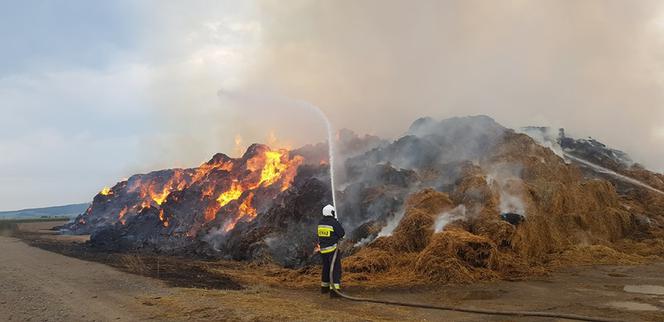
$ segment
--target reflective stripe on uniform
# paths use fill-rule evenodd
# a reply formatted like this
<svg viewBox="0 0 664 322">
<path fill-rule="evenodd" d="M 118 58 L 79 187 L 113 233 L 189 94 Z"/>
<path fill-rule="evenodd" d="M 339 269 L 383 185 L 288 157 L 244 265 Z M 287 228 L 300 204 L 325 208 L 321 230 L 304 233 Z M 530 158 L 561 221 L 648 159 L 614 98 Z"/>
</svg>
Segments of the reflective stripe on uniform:
<svg viewBox="0 0 664 322">
<path fill-rule="evenodd" d="M 334 232 L 334 230 L 333 226 L 325 225 L 318 225 L 317 233 L 318 231 L 318 237 L 330 237 L 332 232 Z"/>
<path fill-rule="evenodd" d="M 340 288 L 340 284 L 334 283 L 333 286 L 335 289 L 339 290 Z M 331 288 L 333 287 L 331 286 L 330 286 Z"/>
<path fill-rule="evenodd" d="M 330 283 L 326 282 L 321 282 L 321 287 L 329 287 L 330 285 Z"/>
<path fill-rule="evenodd" d="M 320 253 L 323 254 L 329 253 L 335 251 L 337 247 L 337 244 L 334 244 L 334 245 L 326 247 L 320 249 Z"/>
</svg>

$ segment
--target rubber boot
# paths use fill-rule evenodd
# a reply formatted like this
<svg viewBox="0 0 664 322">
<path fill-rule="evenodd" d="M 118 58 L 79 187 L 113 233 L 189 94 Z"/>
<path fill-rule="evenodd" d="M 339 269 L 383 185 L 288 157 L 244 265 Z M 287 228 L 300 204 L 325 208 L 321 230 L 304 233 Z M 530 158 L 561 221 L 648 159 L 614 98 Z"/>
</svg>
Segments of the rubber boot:
<svg viewBox="0 0 664 322">
<path fill-rule="evenodd" d="M 330 290 L 329 286 L 321 286 L 321 294 L 325 294 L 330 292 Z"/>
<path fill-rule="evenodd" d="M 329 290 L 330 296 L 330 298 L 341 298 L 341 296 L 336 292 L 332 290 Z"/>
</svg>

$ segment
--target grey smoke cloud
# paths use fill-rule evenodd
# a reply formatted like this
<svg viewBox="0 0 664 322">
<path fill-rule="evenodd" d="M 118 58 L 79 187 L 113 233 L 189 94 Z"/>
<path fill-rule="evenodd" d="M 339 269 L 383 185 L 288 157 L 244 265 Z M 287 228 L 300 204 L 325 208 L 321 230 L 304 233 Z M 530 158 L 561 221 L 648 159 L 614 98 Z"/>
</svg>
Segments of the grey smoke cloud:
<svg viewBox="0 0 664 322">
<path fill-rule="evenodd" d="M 281 145 L 295 146 L 324 140 L 323 124 L 315 116 L 284 101 L 247 104 L 247 97 L 280 97 L 305 100 L 324 109 L 336 129 L 346 128 L 394 139 L 404 133 L 413 120 L 426 115 L 439 118 L 487 113 L 506 126 L 543 125 L 566 128 L 571 136 L 592 136 L 628 153 L 647 166 L 664 172 L 664 117 L 661 60 L 664 37 L 664 3 L 657 1 L 393 1 L 360 0 L 350 1 L 202 0 L 193 2 L 122 1 L 89 11 L 97 14 L 81 16 L 68 8 L 89 6 L 75 1 L 71 6 L 51 5 L 40 9 L 17 4 L 8 5 L 0 21 L 6 22 L 9 42 L 0 67 L 1 128 L 0 134 L 2 202 L 3 210 L 89 200 L 102 187 L 135 173 L 163 168 L 196 166 L 217 152 L 239 155 L 234 143 L 236 134 L 242 135 L 244 147 L 254 142 L 269 142 L 272 130 Z M 236 94 L 234 99 L 218 96 L 219 91 Z"/>
<path fill-rule="evenodd" d="M 257 50 L 259 61 L 249 72 L 246 87 L 259 91 L 268 90 L 309 101 L 322 107 L 336 126 L 391 137 L 402 134 L 413 119 L 426 115 L 441 118 L 458 115 L 487 114 L 506 126 L 543 125 L 566 128 L 576 136 L 592 136 L 633 155 L 634 159 L 655 170 L 664 171 L 664 113 L 662 91 L 662 62 L 664 31 L 664 7 L 659 1 L 420 1 L 415 2 L 364 0 L 360 1 L 260 1 L 261 46 Z"/>
</svg>

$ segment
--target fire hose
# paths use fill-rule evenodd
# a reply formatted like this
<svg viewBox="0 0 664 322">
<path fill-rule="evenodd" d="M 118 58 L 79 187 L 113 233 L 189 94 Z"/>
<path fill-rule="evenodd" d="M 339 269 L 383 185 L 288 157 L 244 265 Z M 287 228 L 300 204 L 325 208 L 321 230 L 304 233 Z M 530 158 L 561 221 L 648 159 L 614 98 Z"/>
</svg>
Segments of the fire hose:
<svg viewBox="0 0 664 322">
<path fill-rule="evenodd" d="M 452 306 L 424 304 L 420 303 L 411 303 L 387 300 L 357 297 L 347 295 L 339 291 L 336 287 L 330 288 L 338 295 L 343 298 L 354 301 L 411 307 L 420 308 L 460 312 L 476 314 L 495 315 L 511 316 L 530 317 L 555 318 L 581 321 L 600 322 L 617 322 L 622 320 L 590 317 L 572 314 L 532 311 L 503 311 L 483 309 L 467 308 Z M 330 282 L 334 281 L 333 280 L 334 264 L 337 257 L 338 249 L 334 251 L 330 266 Z"/>
</svg>

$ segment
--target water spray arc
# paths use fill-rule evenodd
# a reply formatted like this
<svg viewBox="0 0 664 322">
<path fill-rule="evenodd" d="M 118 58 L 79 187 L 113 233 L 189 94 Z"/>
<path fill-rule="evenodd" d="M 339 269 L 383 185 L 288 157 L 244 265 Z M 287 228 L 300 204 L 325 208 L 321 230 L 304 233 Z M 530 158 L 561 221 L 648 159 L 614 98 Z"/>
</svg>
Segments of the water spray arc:
<svg viewBox="0 0 664 322">
<path fill-rule="evenodd" d="M 627 183 L 641 187 L 660 194 L 664 195 L 664 192 L 649 185 L 633 178 L 623 175 L 611 170 L 581 158 L 572 155 L 568 153 L 564 152 L 564 156 L 569 159 L 580 163 L 592 168 L 596 171 L 609 175 L 617 179 Z"/>
<path fill-rule="evenodd" d="M 317 114 L 325 124 L 327 133 L 328 141 L 328 157 L 329 161 L 330 173 L 331 186 L 332 200 L 332 204 L 337 212 L 338 214 L 337 202 L 336 204 L 335 165 L 335 161 L 334 138 L 335 136 L 333 128 L 328 118 L 322 110 L 316 106 L 307 102 L 303 101 L 296 101 L 298 105 L 307 108 Z"/>
</svg>

